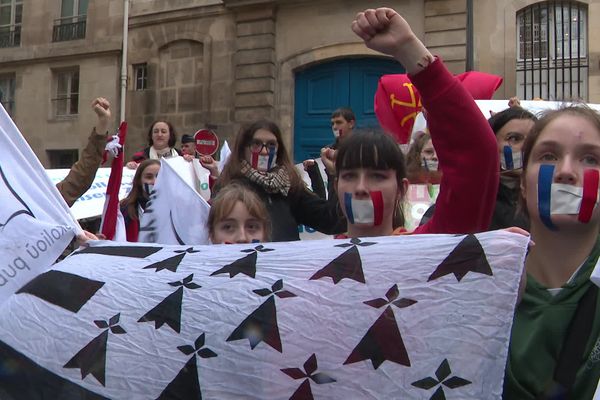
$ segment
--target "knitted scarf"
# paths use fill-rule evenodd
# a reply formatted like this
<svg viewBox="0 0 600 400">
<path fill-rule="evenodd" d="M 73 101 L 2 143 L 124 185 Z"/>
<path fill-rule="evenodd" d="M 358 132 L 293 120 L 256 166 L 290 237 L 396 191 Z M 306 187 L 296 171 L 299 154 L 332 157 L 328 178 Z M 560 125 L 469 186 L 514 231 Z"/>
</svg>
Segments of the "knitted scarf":
<svg viewBox="0 0 600 400">
<path fill-rule="evenodd" d="M 260 172 L 253 168 L 251 166 L 246 160 L 242 160 L 241 174 L 247 178 L 252 182 L 257 184 L 261 187 L 268 193 L 272 194 L 276 193 L 280 193 L 285 196 L 287 196 L 291 185 L 289 176 L 285 168 L 277 165 L 276 167 L 267 172 Z"/>
<path fill-rule="evenodd" d="M 160 155 L 157 150 L 152 146 L 151 146 L 149 150 L 149 158 L 152 159 L 159 159 L 163 157 L 167 158 L 179 156 L 176 150 L 172 148 L 168 148 L 164 150 L 161 150 L 161 151 Z"/>
</svg>

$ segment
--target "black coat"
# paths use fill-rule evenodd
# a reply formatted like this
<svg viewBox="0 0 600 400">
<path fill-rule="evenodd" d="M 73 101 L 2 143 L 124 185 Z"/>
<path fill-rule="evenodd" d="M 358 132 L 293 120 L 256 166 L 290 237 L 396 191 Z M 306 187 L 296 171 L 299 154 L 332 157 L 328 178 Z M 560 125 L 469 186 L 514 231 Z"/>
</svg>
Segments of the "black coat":
<svg viewBox="0 0 600 400">
<path fill-rule="evenodd" d="M 338 199 L 335 193 L 327 200 L 320 198 L 306 189 L 291 191 L 285 196 L 279 193 L 271 195 L 258 185 L 249 181 L 247 178 L 243 181 L 256 192 L 265 204 L 271 220 L 272 231 L 271 236 L 271 241 L 288 241 L 299 240 L 298 225 L 302 224 L 326 234 L 334 234 L 346 232 L 346 221 L 338 206 Z"/>
<path fill-rule="evenodd" d="M 512 188 L 500 183 L 496 200 L 496 204 L 490 225 L 489 230 L 494 230 L 503 229 L 511 227 L 519 227 L 529 231 L 529 222 L 527 218 L 518 208 L 518 201 L 520 194 L 520 187 Z M 432 216 L 435 210 L 435 203 L 424 213 L 419 225 L 426 223 Z"/>
</svg>

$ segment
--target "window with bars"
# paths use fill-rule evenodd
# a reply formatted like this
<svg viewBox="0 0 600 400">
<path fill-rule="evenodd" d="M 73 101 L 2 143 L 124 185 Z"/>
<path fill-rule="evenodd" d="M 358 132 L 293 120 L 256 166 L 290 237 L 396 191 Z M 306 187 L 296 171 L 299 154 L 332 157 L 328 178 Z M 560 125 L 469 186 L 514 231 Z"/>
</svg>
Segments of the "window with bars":
<svg viewBox="0 0 600 400">
<path fill-rule="evenodd" d="M 21 40 L 21 30 L 23 6 L 23 0 L 0 0 L 0 48 L 12 47 L 16 47 L 20 46 Z"/>
<path fill-rule="evenodd" d="M 148 68 L 146 63 L 140 64 L 133 64 L 134 79 L 135 79 L 134 87 L 136 91 L 141 91 L 147 89 L 148 75 Z"/>
<path fill-rule="evenodd" d="M 0 76 L 0 101 L 7 112 L 11 117 L 14 115 L 15 105 L 15 89 L 16 83 L 15 74 L 4 74 Z"/>
<path fill-rule="evenodd" d="M 580 99 L 587 100 L 588 92 L 587 18 L 587 5 L 576 1 L 556 0 L 536 3 L 517 11 L 517 97 L 524 99 L 567 100 Z"/>
<path fill-rule="evenodd" d="M 52 40 L 55 42 L 83 39 L 85 38 L 86 31 L 87 11 L 89 0 L 62 0 L 61 7 L 61 18 L 54 21 L 53 34 Z"/>
<path fill-rule="evenodd" d="M 78 115 L 79 85 L 79 68 L 74 69 L 58 70 L 54 70 L 55 98 L 52 99 L 53 105 L 54 115 L 59 117 L 62 116 Z"/>
</svg>

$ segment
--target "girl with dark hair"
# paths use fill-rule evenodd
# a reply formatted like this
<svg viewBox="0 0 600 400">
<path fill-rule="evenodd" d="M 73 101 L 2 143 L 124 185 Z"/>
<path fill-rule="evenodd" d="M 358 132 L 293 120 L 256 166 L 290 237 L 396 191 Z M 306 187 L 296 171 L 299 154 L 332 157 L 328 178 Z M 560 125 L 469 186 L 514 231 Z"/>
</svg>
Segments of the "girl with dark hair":
<svg viewBox="0 0 600 400">
<path fill-rule="evenodd" d="M 175 148 L 177 137 L 175 129 L 170 122 L 158 120 L 158 121 L 153 122 L 147 134 L 148 147 L 134 154 L 131 161 L 127 163 L 127 168 L 136 169 L 139 163 L 147 159 L 156 159 L 174 157 L 181 155 L 180 151 Z"/>
<path fill-rule="evenodd" d="M 120 209 L 124 218 L 126 233 L 126 239 L 130 242 L 137 242 L 139 233 L 139 224 L 140 218 L 144 211 L 160 168 L 160 161 L 151 159 L 142 161 L 137 169 L 132 182 L 132 186 L 128 195 L 120 201 Z"/>
<path fill-rule="evenodd" d="M 519 186 L 522 168 L 522 147 L 537 118 L 530 112 L 520 107 L 512 107 L 495 114 L 488 121 L 495 134 L 500 158 L 500 182 L 493 216 L 489 229 L 494 230 L 516 226 L 527 230 L 529 225 L 525 216 L 518 210 Z"/>
<path fill-rule="evenodd" d="M 570 106 L 562 109 L 549 111 L 538 120 L 526 139 L 523 148 L 523 170 L 521 180 L 521 194 L 530 222 L 532 239 L 536 244 L 529 250 L 525 263 L 527 278 L 525 292 L 515 314 L 512 331 L 504 392 L 504 399 L 592 399 L 600 374 L 600 299 L 597 287 L 589 279 L 600 255 L 600 218 L 598 192 L 598 184 L 600 173 L 600 114 L 585 106 Z"/>
<path fill-rule="evenodd" d="M 428 110 L 428 125 L 442 172 L 440 191 L 436 203 L 436 211 L 430 221 L 416 229 L 413 233 L 470 233 L 484 230 L 489 226 L 498 184 L 498 156 L 496 144 L 489 125 L 479 110 L 472 97 L 460 83 L 446 68 L 441 60 L 435 58 L 415 35 L 406 21 L 392 9 L 380 8 L 359 13 L 352 25 L 353 31 L 364 40 L 367 47 L 395 57 L 405 68 L 415 86 L 421 94 L 423 106 Z M 397 144 L 389 136 L 373 133 L 359 135 L 355 133 L 340 145 L 336 159 L 337 191 L 341 207 L 348 220 L 348 236 L 376 236 L 398 234 L 405 231 L 403 227 L 395 227 L 393 215 L 400 213 L 398 205 L 404 200 L 408 186 L 403 156 Z"/>
<path fill-rule="evenodd" d="M 289 158 L 279 127 L 271 121 L 260 120 L 241 130 L 237 136 L 229 159 L 214 187 L 213 193 L 217 193 L 221 188 L 225 188 L 232 181 L 239 180 L 250 186 L 264 202 L 272 222 L 272 241 L 299 240 L 298 224 L 303 224 L 327 234 L 342 232 L 345 228 L 345 221 L 337 212 L 337 196 L 331 196 L 329 200 L 321 199 L 309 191 Z"/>
</svg>

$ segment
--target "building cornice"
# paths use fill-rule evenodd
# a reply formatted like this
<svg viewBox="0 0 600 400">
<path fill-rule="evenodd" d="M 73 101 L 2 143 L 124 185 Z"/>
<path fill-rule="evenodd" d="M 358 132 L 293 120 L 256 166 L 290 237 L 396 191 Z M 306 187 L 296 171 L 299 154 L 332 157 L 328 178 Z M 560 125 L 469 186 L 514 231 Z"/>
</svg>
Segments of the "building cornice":
<svg viewBox="0 0 600 400">
<path fill-rule="evenodd" d="M 227 13 L 227 9 L 222 5 L 211 5 L 207 6 L 198 6 L 173 10 L 164 10 L 129 16 L 129 28 L 132 29 L 145 26 L 175 22 L 186 20 L 203 18 Z"/>
<path fill-rule="evenodd" d="M 43 63 L 85 58 L 89 56 L 120 56 L 122 47 L 121 41 L 114 41 L 91 45 L 84 43 L 68 46 L 64 43 L 39 46 L 31 46 L 17 49 L 13 48 L 0 50 L 0 68 L 3 69 L 21 64 Z"/>
</svg>

